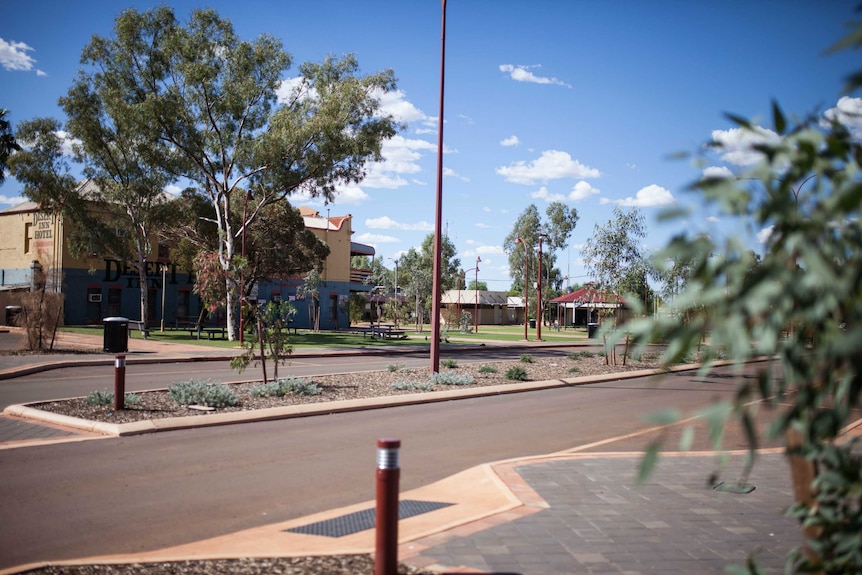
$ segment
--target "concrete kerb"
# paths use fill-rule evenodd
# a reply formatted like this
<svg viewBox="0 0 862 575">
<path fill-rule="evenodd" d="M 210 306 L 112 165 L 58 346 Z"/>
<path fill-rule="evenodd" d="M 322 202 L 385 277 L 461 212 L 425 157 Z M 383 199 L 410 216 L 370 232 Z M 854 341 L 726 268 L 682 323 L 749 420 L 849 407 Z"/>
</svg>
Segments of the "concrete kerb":
<svg viewBox="0 0 862 575">
<path fill-rule="evenodd" d="M 158 419 L 122 424 L 98 422 L 42 411 L 28 404 L 8 406 L 2 413 L 33 421 L 48 423 L 116 437 L 185 429 L 315 416 L 457 400 L 517 393 L 630 379 L 664 373 L 671 373 L 694 370 L 702 366 L 696 364 L 686 364 L 664 370 L 660 369 L 640 370 L 575 378 L 506 384 L 469 389 L 462 389 L 328 402 L 324 403 L 291 405 L 250 411 L 238 411 Z"/>
</svg>

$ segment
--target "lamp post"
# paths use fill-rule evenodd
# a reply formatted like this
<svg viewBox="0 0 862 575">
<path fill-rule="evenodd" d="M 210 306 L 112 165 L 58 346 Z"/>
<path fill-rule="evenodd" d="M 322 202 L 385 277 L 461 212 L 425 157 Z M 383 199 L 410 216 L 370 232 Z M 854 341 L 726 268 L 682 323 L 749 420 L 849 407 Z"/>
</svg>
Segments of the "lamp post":
<svg viewBox="0 0 862 575">
<path fill-rule="evenodd" d="M 394 287 L 395 307 L 396 313 L 395 311 L 396 326 L 398 323 L 398 308 L 400 301 L 398 298 L 398 260 L 394 258 L 388 258 L 394 263 L 395 267 Z"/>
<path fill-rule="evenodd" d="M 478 314 L 478 275 L 479 269 L 478 264 L 481 263 L 481 258 L 477 255 L 476 263 L 474 285 L 474 296 L 475 300 L 474 305 L 474 333 L 478 334 L 479 317 Z"/>
<path fill-rule="evenodd" d="M 542 249 L 543 239 L 546 235 L 540 229 L 540 233 L 538 235 L 539 244 L 538 245 L 538 262 L 537 285 L 537 322 L 536 341 L 542 341 L 541 334 L 541 330 L 543 318 L 542 299 Z"/>
<path fill-rule="evenodd" d="M 529 341 L 528 332 L 528 299 L 529 277 L 529 251 L 526 242 L 518 236 L 515 241 L 516 244 L 520 243 L 524 246 L 525 256 L 524 298 L 524 341 Z"/>
<path fill-rule="evenodd" d="M 443 158 L 444 99 L 446 11 L 446 0 L 442 0 L 440 85 L 438 125 L 437 158 L 437 175 L 435 217 L 435 228 L 432 295 L 432 338 L 430 354 L 430 368 L 432 373 L 439 373 L 440 353 L 440 316 L 441 282 L 442 220 L 442 194 Z"/>
</svg>

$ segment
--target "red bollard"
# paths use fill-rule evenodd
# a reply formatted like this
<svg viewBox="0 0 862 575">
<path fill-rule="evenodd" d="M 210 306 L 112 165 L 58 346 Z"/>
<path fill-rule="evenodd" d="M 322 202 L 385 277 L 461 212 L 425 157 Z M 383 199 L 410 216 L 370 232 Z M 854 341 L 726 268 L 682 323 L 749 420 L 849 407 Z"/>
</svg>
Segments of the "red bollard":
<svg viewBox="0 0 862 575">
<path fill-rule="evenodd" d="M 114 410 L 116 411 L 124 409 L 125 382 L 125 355 L 117 355 L 115 359 L 114 397 Z"/>
<path fill-rule="evenodd" d="M 399 488 L 400 470 L 399 459 L 400 439 L 378 439 L 377 444 L 376 497 L 376 534 L 375 575 L 396 575 L 398 560 L 397 553 L 398 537 L 399 501 Z"/>
</svg>

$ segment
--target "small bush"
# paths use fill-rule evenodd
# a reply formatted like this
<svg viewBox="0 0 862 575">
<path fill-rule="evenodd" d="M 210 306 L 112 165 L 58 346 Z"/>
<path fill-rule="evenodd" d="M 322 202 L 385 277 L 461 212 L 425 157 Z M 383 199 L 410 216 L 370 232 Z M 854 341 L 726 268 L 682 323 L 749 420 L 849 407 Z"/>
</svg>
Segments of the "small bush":
<svg viewBox="0 0 862 575">
<path fill-rule="evenodd" d="M 505 375 L 506 379 L 510 380 L 519 381 L 527 381 L 527 373 L 526 369 L 520 366 L 513 366 L 507 370 Z"/>
<path fill-rule="evenodd" d="M 445 359 L 440 362 L 440 364 L 444 367 L 445 367 L 449 369 L 454 369 L 458 367 L 458 364 L 456 360 L 450 359 Z"/>
<path fill-rule="evenodd" d="M 571 360 L 575 360 L 583 358 L 591 358 L 595 356 L 595 353 L 589 351 L 583 350 L 585 351 L 574 352 L 568 353 L 566 357 Z"/>
<path fill-rule="evenodd" d="M 390 372 L 411 371 L 403 364 L 389 364 L 387 367 L 388 371 Z"/>
<path fill-rule="evenodd" d="M 215 408 L 238 405 L 239 401 L 233 389 L 223 383 L 206 380 L 199 380 L 193 379 L 186 382 L 179 382 L 167 388 L 171 397 L 179 405 L 202 405 Z"/>
<path fill-rule="evenodd" d="M 425 382 L 399 381 L 400 382 L 393 383 L 391 387 L 396 390 L 401 391 L 422 391 L 426 392 L 435 390 L 433 384 Z"/>
<path fill-rule="evenodd" d="M 496 367 L 488 365 L 484 365 L 478 369 L 479 373 L 498 373 L 498 369 Z"/>
<path fill-rule="evenodd" d="M 114 393 L 106 389 L 94 391 L 87 395 L 85 402 L 89 405 L 96 406 L 109 407 L 113 406 L 114 400 Z M 136 405 L 140 404 L 141 400 L 139 396 L 133 393 L 128 393 L 124 395 L 124 405 Z"/>
<path fill-rule="evenodd" d="M 249 390 L 249 394 L 254 397 L 283 397 L 287 395 L 294 394 L 302 396 L 312 396 L 322 394 L 322 388 L 307 378 L 297 378 L 291 377 L 252 386 Z"/>
<path fill-rule="evenodd" d="M 96 390 L 91 392 L 86 396 L 85 401 L 88 405 L 97 406 L 113 406 L 114 394 L 106 389 L 102 390 Z"/>
<path fill-rule="evenodd" d="M 568 373 L 580 373 L 581 371 L 582 370 L 578 367 L 572 367 L 568 369 Z"/>
<path fill-rule="evenodd" d="M 475 384 L 475 379 L 470 374 L 461 374 L 449 373 L 443 372 L 445 373 L 435 373 L 431 375 L 429 382 L 433 385 L 463 386 Z"/>
<path fill-rule="evenodd" d="M 534 358 L 532 355 L 526 354 L 522 354 L 520 357 L 520 362 L 525 363 L 534 363 Z"/>
</svg>

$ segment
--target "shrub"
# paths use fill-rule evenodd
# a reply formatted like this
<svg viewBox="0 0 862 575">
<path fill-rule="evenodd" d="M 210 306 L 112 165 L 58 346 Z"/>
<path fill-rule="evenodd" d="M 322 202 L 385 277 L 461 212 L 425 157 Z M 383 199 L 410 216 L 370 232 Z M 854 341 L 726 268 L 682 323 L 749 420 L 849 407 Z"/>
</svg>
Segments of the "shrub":
<svg viewBox="0 0 862 575">
<path fill-rule="evenodd" d="M 507 370 L 505 375 L 506 379 L 510 380 L 519 381 L 527 381 L 527 373 L 526 369 L 520 366 L 513 366 Z"/>
<path fill-rule="evenodd" d="M 176 383 L 168 388 L 168 392 L 173 400 L 180 405 L 202 405 L 214 408 L 238 405 L 239 401 L 232 388 L 222 383 L 205 380 L 199 380 L 193 379 L 188 381 Z"/>
<path fill-rule="evenodd" d="M 442 366 L 450 369 L 454 369 L 458 367 L 458 364 L 456 360 L 450 359 L 445 359 L 440 362 Z"/>
<path fill-rule="evenodd" d="M 461 386 L 472 385 L 476 381 L 470 374 L 456 374 L 443 372 L 445 373 L 433 373 L 430 377 L 430 383 L 433 385 L 438 385 Z"/>
<path fill-rule="evenodd" d="M 568 373 L 580 373 L 581 371 L 582 370 L 578 367 L 572 367 L 568 369 Z"/>
<path fill-rule="evenodd" d="M 389 364 L 387 367 L 388 371 L 390 372 L 409 371 L 405 365 L 403 364 Z"/>
<path fill-rule="evenodd" d="M 302 396 L 312 396 L 322 394 L 322 388 L 307 378 L 297 378 L 291 377 L 252 386 L 249 390 L 249 394 L 254 397 L 283 397 L 290 394 L 294 394 Z"/>
<path fill-rule="evenodd" d="M 573 352 L 567 354 L 567 358 L 571 360 L 576 360 L 582 358 L 591 358 L 595 356 L 595 353 L 589 351 L 583 350 L 585 351 Z"/>
<path fill-rule="evenodd" d="M 391 387 L 396 390 L 401 391 L 433 391 L 434 387 L 432 383 L 424 382 L 400 381 L 399 382 L 393 383 Z"/>
<path fill-rule="evenodd" d="M 484 365 L 479 368 L 479 373 L 498 373 L 498 369 L 496 367 L 488 365 Z"/>
<path fill-rule="evenodd" d="M 528 354 L 522 354 L 520 357 L 520 362 L 525 363 L 534 363 L 534 358 L 532 355 Z"/>
<path fill-rule="evenodd" d="M 109 407 L 113 406 L 114 400 L 114 393 L 105 389 L 101 390 L 96 390 L 87 395 L 85 402 L 89 405 L 96 406 Z M 141 400 L 137 394 L 131 393 L 124 394 L 124 405 L 136 405 L 140 404 Z"/>
</svg>

